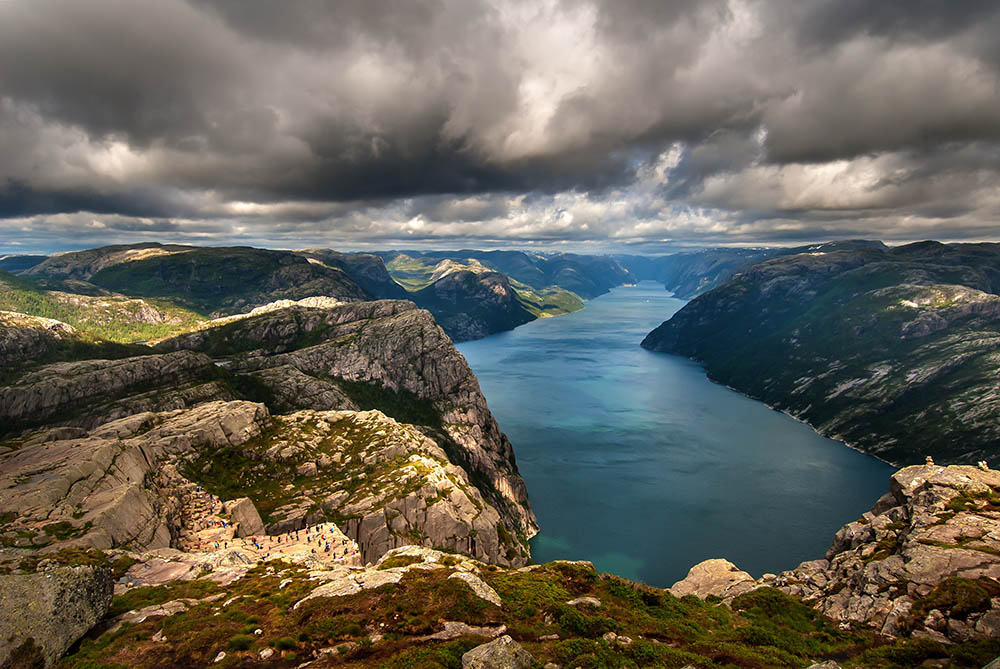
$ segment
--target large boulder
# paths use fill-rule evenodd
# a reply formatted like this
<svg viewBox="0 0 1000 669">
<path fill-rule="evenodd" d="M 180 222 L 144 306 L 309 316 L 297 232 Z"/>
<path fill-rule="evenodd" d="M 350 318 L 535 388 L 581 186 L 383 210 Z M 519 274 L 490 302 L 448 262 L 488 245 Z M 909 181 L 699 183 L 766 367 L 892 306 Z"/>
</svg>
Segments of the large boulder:
<svg viewBox="0 0 1000 669">
<path fill-rule="evenodd" d="M 256 508 L 251 500 L 247 497 L 243 497 L 238 499 L 226 502 L 226 510 L 229 514 L 231 519 L 236 525 L 236 536 L 241 538 L 249 536 L 260 535 L 264 533 L 264 524 Z"/>
<path fill-rule="evenodd" d="M 754 578 L 746 572 L 741 570 L 733 563 L 724 559 L 709 559 L 697 564 L 690 569 L 688 575 L 682 580 L 674 584 L 669 590 L 675 596 L 680 597 L 691 595 L 704 599 L 709 596 L 717 596 L 725 599 L 732 598 L 758 587 Z"/>
<path fill-rule="evenodd" d="M 14 666 L 18 663 L 29 666 L 41 660 L 47 666 L 52 664 L 107 613 L 113 594 L 112 572 L 109 566 L 82 565 L 69 567 L 52 567 L 35 573 L 4 575 L 0 577 L 0 666 Z"/>
<path fill-rule="evenodd" d="M 462 657 L 462 669 L 528 669 L 533 664 L 533 657 L 522 647 L 508 635 L 504 635 L 492 641 L 476 647 L 465 653 Z"/>
</svg>

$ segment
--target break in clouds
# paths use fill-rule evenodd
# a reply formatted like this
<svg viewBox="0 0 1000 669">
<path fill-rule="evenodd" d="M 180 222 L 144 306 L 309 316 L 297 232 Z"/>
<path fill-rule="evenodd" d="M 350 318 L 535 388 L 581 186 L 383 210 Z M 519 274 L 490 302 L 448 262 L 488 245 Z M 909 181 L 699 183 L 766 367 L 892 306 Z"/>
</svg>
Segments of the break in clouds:
<svg viewBox="0 0 1000 669">
<path fill-rule="evenodd" d="M 990 0 L 728 0 L 595 0 L 591 2 L 435 0 L 319 2 L 132 0 L 7 0 L 0 10 L 0 252 L 44 250 L 148 239 L 220 243 L 347 247 L 462 243 L 621 246 L 666 242 L 695 244 L 788 243 L 843 237 L 974 239 L 995 237 L 1000 205 L 1000 5 Z"/>
</svg>

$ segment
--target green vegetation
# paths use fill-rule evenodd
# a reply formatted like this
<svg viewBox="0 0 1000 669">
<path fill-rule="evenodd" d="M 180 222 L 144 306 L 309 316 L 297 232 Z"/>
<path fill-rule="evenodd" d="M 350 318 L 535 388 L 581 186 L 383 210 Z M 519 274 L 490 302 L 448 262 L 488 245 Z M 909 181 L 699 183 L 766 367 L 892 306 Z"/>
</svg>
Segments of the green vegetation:
<svg viewBox="0 0 1000 669">
<path fill-rule="evenodd" d="M 577 311 L 584 308 L 583 300 L 574 293 L 556 286 L 541 288 L 533 288 L 523 283 L 511 279 L 511 283 L 516 290 L 519 302 L 530 313 L 539 318 L 560 315 Z"/>
<path fill-rule="evenodd" d="M 175 581 L 166 585 L 134 588 L 114 597 L 108 616 L 113 617 L 126 612 L 183 598 L 198 599 L 212 595 L 219 590 L 218 584 L 209 580 L 193 580 L 189 581 Z"/>
<path fill-rule="evenodd" d="M 393 279 L 409 291 L 413 292 L 428 286 L 435 267 L 441 259 L 429 258 L 416 258 L 402 254 L 393 258 L 390 262 L 386 263 L 386 268 Z"/>
<path fill-rule="evenodd" d="M 141 342 L 168 336 L 193 329 L 205 319 L 203 315 L 175 305 L 165 300 L 144 301 L 120 296 L 94 297 L 44 290 L 29 280 L 0 271 L 0 310 L 10 311 L 62 321 L 95 338 L 117 343 Z"/>
<path fill-rule="evenodd" d="M 420 557 L 408 555 L 396 555 L 385 560 L 377 567 L 381 570 L 384 570 L 411 565 L 422 561 Z"/>
<path fill-rule="evenodd" d="M 238 313 L 251 304 L 258 305 L 279 299 L 299 299 L 315 295 L 363 299 L 368 296 L 340 270 L 323 265 L 310 263 L 304 258 L 289 252 L 239 247 L 226 248 L 201 248 L 174 254 L 160 255 L 106 267 L 91 277 L 91 282 L 104 288 L 142 297 L 168 298 L 202 313 Z"/>
<path fill-rule="evenodd" d="M 210 664 L 221 649 L 228 653 L 222 667 L 252 663 L 264 647 L 275 651 L 268 665 L 291 667 L 322 649 L 331 649 L 331 661 L 357 667 L 461 667 L 461 655 L 485 640 L 470 635 L 447 641 L 426 640 L 445 620 L 490 627 L 502 626 L 533 655 L 539 667 L 549 661 L 572 667 L 605 668 L 618 667 L 800 667 L 834 657 L 843 667 L 914 667 L 927 660 L 950 660 L 956 667 L 981 667 L 1000 652 L 1000 640 L 947 646 L 926 640 L 891 641 L 854 626 L 845 630 L 793 597 L 767 587 L 735 598 L 730 607 L 689 597 L 677 599 L 665 591 L 609 575 L 599 575 L 585 564 L 555 562 L 522 571 L 489 567 L 482 576 L 505 600 L 501 609 L 475 596 L 463 582 L 448 578 L 451 569 L 411 570 L 398 583 L 335 598 L 314 598 L 294 609 L 294 605 L 316 586 L 304 568 L 273 562 L 257 567 L 224 590 L 230 605 L 204 601 L 177 615 L 122 626 L 117 632 L 86 640 L 60 664 L 65 667 L 124 666 L 198 666 Z M 116 612 L 127 604 L 133 608 L 183 597 L 200 599 L 221 589 L 197 581 L 175 588 L 144 588 L 116 598 Z M 602 606 L 569 606 L 567 600 L 580 596 L 596 597 Z M 608 631 L 629 639 L 619 642 L 602 638 Z M 153 642 L 150 637 L 161 631 L 167 642 Z M 378 631 L 382 640 L 371 641 L 373 631 Z"/>
<path fill-rule="evenodd" d="M 78 548 L 66 548 L 54 553 L 40 554 L 36 553 L 20 560 L 18 567 L 23 572 L 35 572 L 42 561 L 50 561 L 60 566 L 104 566 L 109 564 L 107 558 L 103 552 L 92 548 Z"/>
<path fill-rule="evenodd" d="M 320 429 L 314 421 L 276 415 L 271 427 L 258 437 L 238 447 L 226 447 L 201 455 L 185 464 L 182 471 L 186 477 L 201 484 L 207 491 L 225 500 L 246 496 L 252 499 L 265 524 L 284 519 L 280 508 L 290 504 L 305 505 L 332 523 L 344 520 L 323 508 L 322 501 L 335 490 L 346 492 L 348 499 L 376 496 L 385 503 L 414 494 L 425 484 L 426 466 L 419 462 L 409 462 L 408 451 L 383 460 L 367 457 L 385 446 L 388 438 L 400 438 L 385 435 L 384 422 L 374 427 L 355 416 L 345 417 Z M 325 456 L 338 465 L 319 467 L 313 476 L 299 474 L 297 468 L 305 462 L 321 460 Z M 276 444 L 282 450 L 290 445 L 296 445 L 296 454 L 286 454 L 276 458 L 263 455 Z M 415 430 L 411 427 L 400 426 L 399 430 Z M 404 435 L 406 439 L 413 440 L 413 435 Z"/>
<path fill-rule="evenodd" d="M 978 579 L 950 578 L 938 584 L 931 592 L 915 601 L 906 619 L 901 626 L 906 629 L 925 619 L 930 611 L 936 609 L 942 612 L 947 618 L 967 619 L 970 614 L 985 611 L 991 609 L 991 598 L 1000 596 L 1000 582 L 993 579 L 982 577 Z"/>
<path fill-rule="evenodd" d="M 441 416 L 431 400 L 421 398 L 406 389 L 395 390 L 373 381 L 351 381 L 344 379 L 330 379 L 336 383 L 353 402 L 363 410 L 377 409 L 398 422 L 431 427 L 442 427 Z"/>
</svg>

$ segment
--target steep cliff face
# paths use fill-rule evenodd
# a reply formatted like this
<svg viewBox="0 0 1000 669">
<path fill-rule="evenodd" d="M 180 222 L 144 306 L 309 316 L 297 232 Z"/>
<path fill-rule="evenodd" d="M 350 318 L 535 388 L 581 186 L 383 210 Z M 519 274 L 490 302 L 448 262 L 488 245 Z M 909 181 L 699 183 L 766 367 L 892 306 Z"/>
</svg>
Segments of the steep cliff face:
<svg viewBox="0 0 1000 669">
<path fill-rule="evenodd" d="M 804 420 L 821 432 L 895 463 L 914 463 L 927 454 L 949 462 L 973 462 L 990 456 L 1000 445 L 1000 427 L 989 417 L 1000 411 L 1000 397 L 994 392 L 1000 346 L 1000 299 L 994 292 L 1000 284 L 1000 248 L 996 245 L 944 245 L 924 243 L 885 251 L 874 248 L 818 254 L 802 254 L 764 262 L 694 300 L 646 337 L 642 345 L 649 349 L 685 355 L 705 363 L 709 376 Z"/>
<path fill-rule="evenodd" d="M 279 398 L 283 409 L 381 409 L 403 422 L 414 423 L 443 447 L 453 463 L 466 469 L 486 500 L 496 507 L 512 534 L 526 539 L 537 530 L 523 481 L 518 474 L 511 446 L 488 409 L 478 383 L 467 363 L 429 313 L 406 301 L 377 301 L 347 304 L 327 309 L 289 308 L 161 342 L 160 348 L 204 351 L 216 357 L 232 355 L 224 364 L 229 372 L 257 380 Z M 294 378 L 304 395 L 295 399 L 283 383 L 283 378 Z M 298 371 L 289 377 L 278 370 L 290 368 Z M 345 395 L 352 400 L 350 406 L 340 403 Z"/>
</svg>

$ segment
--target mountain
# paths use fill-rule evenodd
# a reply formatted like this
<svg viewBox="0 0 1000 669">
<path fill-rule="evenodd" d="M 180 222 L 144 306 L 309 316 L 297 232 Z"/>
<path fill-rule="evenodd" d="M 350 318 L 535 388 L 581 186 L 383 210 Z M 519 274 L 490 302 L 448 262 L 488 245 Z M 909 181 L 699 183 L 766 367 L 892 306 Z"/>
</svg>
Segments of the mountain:
<svg viewBox="0 0 1000 669">
<path fill-rule="evenodd" d="M 889 249 L 870 246 L 848 250 L 817 251 L 771 259 L 751 267 L 715 289 L 696 298 L 646 337 L 644 348 L 688 356 L 704 363 L 710 377 L 805 421 L 822 433 L 891 462 L 914 463 L 929 455 L 946 462 L 973 462 L 994 456 L 1000 446 L 1000 428 L 994 418 L 1000 411 L 1000 398 L 995 391 L 1000 358 L 1000 245 L 920 243 Z"/>
<path fill-rule="evenodd" d="M 464 261 L 475 260 L 487 268 L 503 274 L 534 289 L 561 288 L 586 299 L 591 299 L 607 292 L 613 287 L 635 282 L 635 277 L 617 261 L 609 256 L 569 254 L 562 253 L 547 255 L 531 254 L 520 251 L 490 251 L 462 250 L 458 251 L 396 251 L 379 253 L 391 268 L 395 259 L 402 255 L 409 258 Z"/>
<path fill-rule="evenodd" d="M 199 314 L 163 299 L 146 300 L 115 294 L 80 280 L 31 280 L 21 276 L 16 276 L 0 270 L 0 310 L 59 320 L 88 335 L 110 341 L 125 343 L 155 339 L 193 328 L 206 319 Z"/>
<path fill-rule="evenodd" d="M 0 270 L 12 273 L 17 273 L 28 270 L 46 260 L 47 256 L 41 255 L 15 255 L 8 255 L 0 256 Z"/>
<path fill-rule="evenodd" d="M 407 288 L 407 297 L 421 307 L 430 311 L 453 340 L 464 341 L 511 329 L 540 317 L 562 314 L 582 308 L 584 304 L 577 296 L 561 288 L 553 287 L 536 289 L 491 269 L 475 258 L 468 258 L 457 260 L 446 258 L 442 260 L 426 255 L 415 257 L 403 254 L 395 254 L 386 266 L 396 281 Z"/>
<path fill-rule="evenodd" d="M 239 247 L 225 248 L 196 248 L 170 253 L 156 253 L 143 258 L 107 265 L 89 277 L 89 281 L 106 289 L 141 297 L 168 298 L 202 313 L 217 316 L 239 313 L 279 299 L 298 299 L 318 295 L 338 298 L 347 301 L 369 299 L 370 295 L 349 279 L 343 271 L 327 266 L 291 252 Z"/>
<path fill-rule="evenodd" d="M 310 298 L 297 303 L 281 302 L 248 314 L 205 323 L 200 330 L 164 341 L 156 348 L 136 345 L 125 347 L 90 339 L 78 343 L 76 330 L 59 322 L 15 315 L 4 317 L 0 338 L 4 378 L 0 380 L 0 440 L 0 454 L 15 452 L 28 468 L 52 468 L 36 460 L 60 452 L 52 445 L 65 439 L 73 459 L 91 458 L 96 475 L 107 468 L 102 457 L 81 455 L 89 448 L 104 454 L 110 446 L 102 440 L 110 429 L 121 440 L 129 433 L 150 458 L 148 425 L 170 420 L 184 425 L 185 446 L 171 441 L 162 460 L 148 460 L 145 474 L 129 476 L 132 484 L 160 476 L 168 464 L 207 488 L 236 492 L 258 504 L 272 533 L 294 530 L 322 519 L 337 522 L 367 561 L 402 543 L 423 542 L 503 564 L 523 564 L 528 555 L 527 540 L 538 529 L 509 444 L 490 412 L 470 368 L 429 314 L 406 301 L 341 302 L 330 298 Z M 79 514 L 60 520 L 81 528 L 78 544 L 111 549 L 122 542 L 84 539 L 92 529 L 134 526 L 127 507 L 78 522 Z M 216 444 L 204 452 L 196 443 L 205 429 L 191 426 L 201 420 L 218 421 L 226 434 L 248 434 L 223 454 Z M 160 497 L 173 495 L 171 487 L 147 504 L 168 532 L 141 542 L 146 547 L 176 545 L 176 522 Z M 264 490 L 251 484 L 262 462 L 271 462 Z M 84 493 L 67 508 L 88 509 L 102 503 Z M 323 439 L 316 438 L 322 426 L 337 423 Z M 79 465 L 69 463 L 68 476 L 80 476 Z M 212 467 L 225 455 L 226 466 L 217 472 Z M 207 458 L 193 470 L 186 462 Z M 249 416 L 240 428 L 236 416 Z M 65 494 L 60 483 L 51 494 Z M 45 445 L 24 450 L 27 442 Z M 5 476 L 16 466 L 7 461 Z"/>
<path fill-rule="evenodd" d="M 846 240 L 793 248 L 719 248 L 677 253 L 658 257 L 628 255 L 612 256 L 640 280 L 653 280 L 661 283 L 678 298 L 689 299 L 714 288 L 729 280 L 734 275 L 767 259 L 802 253 L 825 253 L 836 250 L 849 250 L 871 248 L 886 248 L 881 242 L 864 240 Z"/>
<path fill-rule="evenodd" d="M 124 262 L 191 250 L 196 247 L 177 245 L 168 245 L 153 242 L 128 245 L 113 245 L 79 251 L 54 254 L 27 270 L 26 274 L 33 277 L 55 279 L 59 280 L 68 279 L 88 281 L 92 276 L 103 268 Z"/>
<path fill-rule="evenodd" d="M 374 254 L 354 253 L 342 253 L 328 249 L 309 249 L 296 252 L 301 255 L 321 262 L 325 265 L 343 271 L 349 278 L 375 299 L 407 299 L 406 290 L 393 280 L 380 257 Z"/>
</svg>

